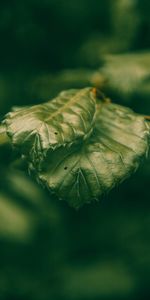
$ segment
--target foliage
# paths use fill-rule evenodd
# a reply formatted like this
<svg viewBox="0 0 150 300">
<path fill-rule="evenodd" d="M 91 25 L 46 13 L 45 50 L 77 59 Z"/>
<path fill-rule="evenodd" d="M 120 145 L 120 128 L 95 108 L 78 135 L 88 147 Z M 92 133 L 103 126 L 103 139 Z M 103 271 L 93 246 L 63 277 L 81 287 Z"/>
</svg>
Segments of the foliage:
<svg viewBox="0 0 150 300">
<path fill-rule="evenodd" d="M 60 198 L 65 200 L 71 205 L 77 208 L 98 198 L 127 177 L 138 167 L 141 157 L 148 152 L 148 148 L 149 126 L 144 117 L 136 114 L 131 110 L 111 103 L 100 94 L 100 100 L 95 89 L 87 88 L 79 90 L 70 90 L 62 92 L 53 100 L 39 105 L 28 107 L 15 109 L 7 115 L 3 123 L 14 147 L 27 159 L 29 166 L 29 171 L 34 172 L 34 176 L 46 186 Z M 128 139 L 128 144 L 125 143 Z"/>
<path fill-rule="evenodd" d="M 150 171 L 150 157 L 143 161 L 135 174 L 121 184 L 118 183 L 126 177 L 116 177 L 114 189 L 100 197 L 100 201 L 95 201 L 76 211 L 66 201 L 59 201 L 56 196 L 43 186 L 51 173 L 49 167 L 56 163 L 51 158 L 60 159 L 59 152 L 68 151 L 77 146 L 76 158 L 82 156 L 82 168 L 86 157 L 80 154 L 79 139 L 84 145 L 94 139 L 96 119 L 94 119 L 93 132 L 84 139 L 82 133 L 71 148 L 58 147 L 54 150 L 49 150 L 42 163 L 43 175 L 34 155 L 26 157 L 29 149 L 29 144 L 23 149 L 20 144 L 12 148 L 13 137 L 8 137 L 5 126 L 0 127 L 0 291 L 0 300 L 97 300 L 101 299 L 110 300 L 137 300 L 150 299 L 150 215 L 149 187 Z M 106 102 L 102 95 L 96 101 L 104 106 L 100 112 L 116 108 L 133 116 L 144 126 L 149 124 L 142 117 L 150 115 L 150 20 L 149 16 L 150 0 L 88 0 L 78 1 L 42 0 L 10 1 L 0 0 L 0 31 L 1 45 L 0 68 L 0 123 L 5 115 L 13 106 L 28 111 L 32 106 L 42 105 L 47 101 L 57 97 L 60 92 L 72 89 L 83 89 L 87 86 L 94 86 L 112 99 L 112 103 Z M 121 163 L 121 158 L 114 150 L 114 146 L 118 148 L 116 138 L 124 137 L 125 143 L 137 146 L 137 155 L 130 150 L 125 151 L 128 164 L 120 165 L 120 169 L 130 175 L 146 154 L 146 132 L 143 139 L 133 136 L 133 131 L 129 125 L 130 134 L 125 138 L 125 131 L 115 126 L 116 120 L 114 111 L 111 115 L 111 127 L 105 117 L 100 120 L 101 125 L 105 120 L 105 129 L 101 130 L 101 139 L 109 128 L 114 140 L 106 139 L 110 147 L 111 157 Z M 25 129 L 33 127 L 26 117 L 26 124 L 17 112 L 19 119 Z M 93 144 L 89 143 L 88 149 L 93 158 Z M 107 155 L 107 162 L 102 162 L 108 167 L 113 167 Z M 36 112 L 34 119 L 39 125 L 39 117 Z M 113 171 L 118 172 L 119 164 L 115 164 Z M 143 154 L 139 154 L 139 146 Z M 62 172 L 68 173 L 68 168 Z M 129 162 L 129 152 L 131 160 L 136 159 Z M 43 176 L 43 181 L 38 177 Z M 125 118 L 123 124 L 125 130 Z M 15 118 L 11 120 L 15 123 Z M 96 169 L 98 164 L 96 159 Z"/>
</svg>

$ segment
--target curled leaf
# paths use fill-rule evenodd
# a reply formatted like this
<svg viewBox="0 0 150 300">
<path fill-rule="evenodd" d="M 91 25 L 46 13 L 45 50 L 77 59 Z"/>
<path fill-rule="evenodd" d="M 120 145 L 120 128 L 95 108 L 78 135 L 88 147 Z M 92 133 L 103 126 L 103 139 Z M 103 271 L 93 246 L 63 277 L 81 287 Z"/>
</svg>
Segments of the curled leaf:
<svg viewBox="0 0 150 300">
<path fill-rule="evenodd" d="M 137 114 L 128 108 L 113 104 L 105 99 L 101 93 L 97 93 L 95 89 L 86 88 L 81 90 L 70 90 L 62 92 L 53 100 L 43 104 L 30 107 L 18 108 L 6 116 L 5 123 L 8 135 L 11 137 L 13 144 L 20 149 L 21 154 L 25 154 L 26 159 L 28 160 L 30 173 L 33 170 L 37 180 L 43 183 L 50 191 L 55 193 L 59 199 L 64 199 L 72 206 L 77 208 L 96 199 L 97 201 L 100 196 L 122 181 L 132 173 L 138 166 L 141 158 L 147 153 L 148 147 L 148 138 L 150 133 L 150 129 L 143 116 Z"/>
</svg>

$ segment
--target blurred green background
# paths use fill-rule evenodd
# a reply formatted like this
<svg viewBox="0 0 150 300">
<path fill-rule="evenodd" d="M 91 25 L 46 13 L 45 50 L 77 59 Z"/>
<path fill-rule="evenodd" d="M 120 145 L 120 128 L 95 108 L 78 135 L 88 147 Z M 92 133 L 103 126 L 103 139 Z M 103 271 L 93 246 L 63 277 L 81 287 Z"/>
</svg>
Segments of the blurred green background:
<svg viewBox="0 0 150 300">
<path fill-rule="evenodd" d="M 0 300 L 93 300 L 150 299 L 150 195 L 149 191 L 150 175 L 150 158 L 145 161 L 136 174 L 97 203 L 85 206 L 77 212 L 64 203 L 51 198 L 49 194 L 28 177 L 26 173 L 9 149 L 0 149 L 1 162 L 0 177 Z M 63 1 L 59 0 L 10 0 L 0 0 L 0 117 L 10 110 L 13 105 L 25 105 L 43 102 L 56 95 L 59 91 L 69 88 L 79 88 L 91 85 L 99 87 L 115 102 L 129 106 L 139 113 L 150 115 L 150 0 L 144 0 L 70 0 Z"/>
</svg>

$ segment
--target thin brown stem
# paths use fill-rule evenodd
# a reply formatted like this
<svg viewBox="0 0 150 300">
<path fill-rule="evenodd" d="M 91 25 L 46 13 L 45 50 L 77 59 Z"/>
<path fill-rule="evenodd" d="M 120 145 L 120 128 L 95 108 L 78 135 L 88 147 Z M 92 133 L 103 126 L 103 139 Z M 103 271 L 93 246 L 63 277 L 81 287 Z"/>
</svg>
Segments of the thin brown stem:
<svg viewBox="0 0 150 300">
<path fill-rule="evenodd" d="M 144 116 L 144 117 L 146 120 L 150 121 L 150 116 Z"/>
</svg>

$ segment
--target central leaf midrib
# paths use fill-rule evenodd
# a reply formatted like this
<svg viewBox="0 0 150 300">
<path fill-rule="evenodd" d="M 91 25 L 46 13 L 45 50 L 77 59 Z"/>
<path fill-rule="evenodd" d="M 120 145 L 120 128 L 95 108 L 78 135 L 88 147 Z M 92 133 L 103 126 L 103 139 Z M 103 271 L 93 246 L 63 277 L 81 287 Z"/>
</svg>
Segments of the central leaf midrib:
<svg viewBox="0 0 150 300">
<path fill-rule="evenodd" d="M 81 91 L 83 92 L 80 92 L 75 95 L 66 103 L 60 108 L 57 109 L 56 112 L 52 113 L 46 120 L 45 118 L 45 122 L 46 122 L 52 119 L 58 115 L 62 112 L 67 108 L 70 107 L 71 104 L 75 102 L 76 102 L 77 98 L 80 96 L 84 95 L 85 91 Z M 89 93 L 91 89 L 92 92 L 92 87 L 90 90 L 89 88 Z"/>
</svg>

